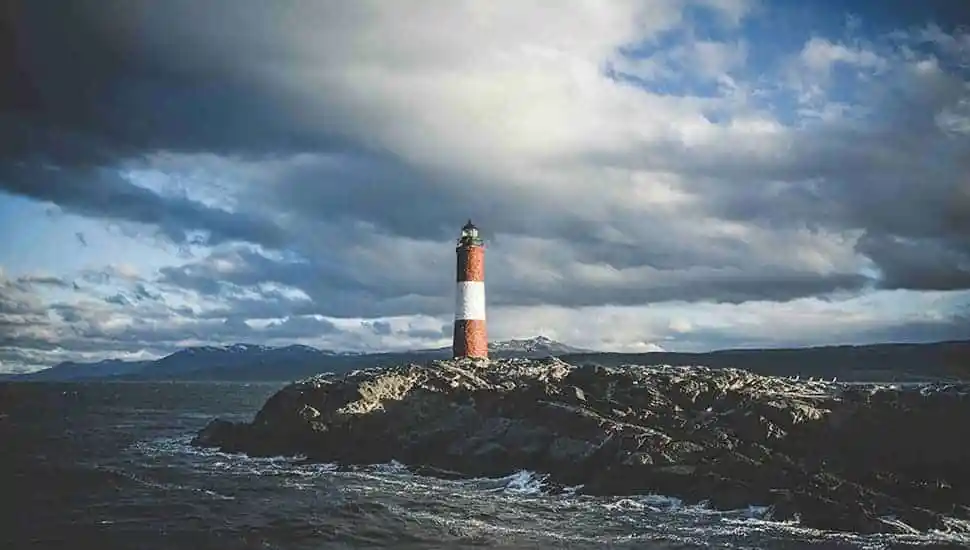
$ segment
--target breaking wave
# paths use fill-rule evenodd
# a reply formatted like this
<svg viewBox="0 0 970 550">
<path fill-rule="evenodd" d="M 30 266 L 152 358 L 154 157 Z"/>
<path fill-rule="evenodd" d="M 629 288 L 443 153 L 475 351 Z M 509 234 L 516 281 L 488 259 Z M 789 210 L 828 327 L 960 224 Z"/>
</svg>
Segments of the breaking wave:
<svg viewBox="0 0 970 550">
<path fill-rule="evenodd" d="M 352 510 L 394 525 L 427 530 L 428 541 L 448 537 L 455 543 L 474 544 L 493 542 L 532 544 L 564 544 L 598 547 L 605 545 L 641 547 L 646 543 L 656 543 L 657 547 L 696 546 L 740 547 L 817 546 L 876 549 L 937 544 L 970 545 L 970 522 L 948 519 L 946 531 L 921 534 L 891 518 L 883 519 L 909 532 L 902 534 L 861 535 L 822 531 L 801 526 L 797 521 L 771 521 L 769 508 L 753 506 L 733 511 L 717 511 L 704 504 L 686 504 L 675 498 L 658 495 L 631 497 L 594 497 L 576 494 L 578 487 L 551 490 L 544 475 L 525 470 L 495 478 L 447 479 L 418 475 L 398 462 L 362 467 L 346 467 L 308 462 L 304 457 L 250 457 L 190 446 L 188 435 L 137 442 L 129 450 L 140 459 L 164 462 L 196 474 L 195 484 L 179 483 L 167 487 L 171 490 L 192 490 L 215 499 L 232 500 L 258 486 L 264 499 L 276 500 L 295 493 L 329 495 L 334 502 L 341 502 L 343 518 Z"/>
</svg>

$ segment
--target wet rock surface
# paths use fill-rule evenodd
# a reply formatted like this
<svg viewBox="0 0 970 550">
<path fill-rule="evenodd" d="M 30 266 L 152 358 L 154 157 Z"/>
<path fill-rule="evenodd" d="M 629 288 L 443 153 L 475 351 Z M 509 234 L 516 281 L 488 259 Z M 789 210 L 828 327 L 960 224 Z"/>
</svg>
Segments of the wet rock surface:
<svg viewBox="0 0 970 550">
<path fill-rule="evenodd" d="M 770 506 L 773 520 L 798 519 L 808 527 L 866 533 L 944 529 L 949 517 L 970 519 L 970 386 L 945 385 L 906 388 L 855 386 L 763 376 L 740 370 L 697 367 L 573 366 L 558 360 L 511 359 L 486 362 L 462 360 L 357 371 L 340 375 L 323 374 L 286 386 L 268 400 L 250 424 L 215 420 L 197 435 L 193 444 L 253 455 L 302 454 L 312 460 L 350 464 L 384 463 L 394 459 L 427 473 L 474 476 L 501 475 L 524 469 L 547 473 L 556 486 L 582 486 L 579 492 L 595 495 L 665 494 L 727 510 L 752 505 Z"/>
</svg>

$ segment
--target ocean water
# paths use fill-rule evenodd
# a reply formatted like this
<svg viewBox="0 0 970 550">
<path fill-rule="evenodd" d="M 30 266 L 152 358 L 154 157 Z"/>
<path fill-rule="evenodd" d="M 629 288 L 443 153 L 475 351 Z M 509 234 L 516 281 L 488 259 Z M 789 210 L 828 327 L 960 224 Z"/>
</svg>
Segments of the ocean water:
<svg viewBox="0 0 970 550">
<path fill-rule="evenodd" d="M 866 536 L 821 532 L 794 524 L 765 521 L 762 508 L 717 512 L 661 496 L 599 498 L 543 492 L 542 476 L 523 471 L 498 479 L 445 480 L 414 475 L 397 463 L 342 470 L 330 464 L 309 464 L 297 457 L 251 458 L 190 447 L 191 436 L 214 416 L 248 420 L 281 383 L 21 383 L 0 385 L 0 548 L 196 549 L 467 548 L 960 548 L 970 545 L 970 530 L 957 524 L 948 533 Z"/>
</svg>

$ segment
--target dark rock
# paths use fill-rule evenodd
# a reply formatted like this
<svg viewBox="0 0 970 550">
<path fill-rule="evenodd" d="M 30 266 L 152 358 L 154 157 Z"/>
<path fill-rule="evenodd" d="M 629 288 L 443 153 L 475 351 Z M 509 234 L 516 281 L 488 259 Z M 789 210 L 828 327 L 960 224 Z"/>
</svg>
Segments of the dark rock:
<svg viewBox="0 0 970 550">
<path fill-rule="evenodd" d="M 964 386 L 905 389 L 841 386 L 761 376 L 737 369 L 585 365 L 576 368 L 552 357 L 544 360 L 511 359 L 490 362 L 457 360 L 318 376 L 286 386 L 268 400 L 250 424 L 214 420 L 196 436 L 192 444 L 257 455 L 306 454 L 310 459 L 348 465 L 398 461 L 433 475 L 504 475 L 524 468 L 547 474 L 550 488 L 582 485 L 583 493 L 601 495 L 661 493 L 727 510 L 755 504 L 769 506 L 771 517 L 781 520 L 799 518 L 807 527 L 870 532 L 941 529 L 944 515 L 970 518 L 970 439 L 952 431 L 970 422 L 970 400 Z"/>
<path fill-rule="evenodd" d="M 206 447 L 219 447 L 228 452 L 235 452 L 248 450 L 248 445 L 252 431 L 248 425 L 235 423 L 220 419 L 214 419 L 192 439 L 191 444 L 195 446 Z"/>
</svg>

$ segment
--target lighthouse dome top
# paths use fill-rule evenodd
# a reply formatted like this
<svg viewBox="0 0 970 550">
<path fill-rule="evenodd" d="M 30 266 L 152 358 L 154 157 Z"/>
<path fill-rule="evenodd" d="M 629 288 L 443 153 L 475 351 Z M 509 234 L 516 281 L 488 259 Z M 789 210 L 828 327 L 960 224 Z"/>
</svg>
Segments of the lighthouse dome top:
<svg viewBox="0 0 970 550">
<path fill-rule="evenodd" d="M 466 223 L 462 228 L 462 233 L 461 231 L 463 237 L 478 237 L 478 228 L 472 223 L 470 219 Z"/>
<path fill-rule="evenodd" d="M 459 241 L 459 245 L 481 245 L 482 241 L 479 236 L 479 230 L 469 219 L 466 224 L 462 227 L 461 234 Z"/>
</svg>

